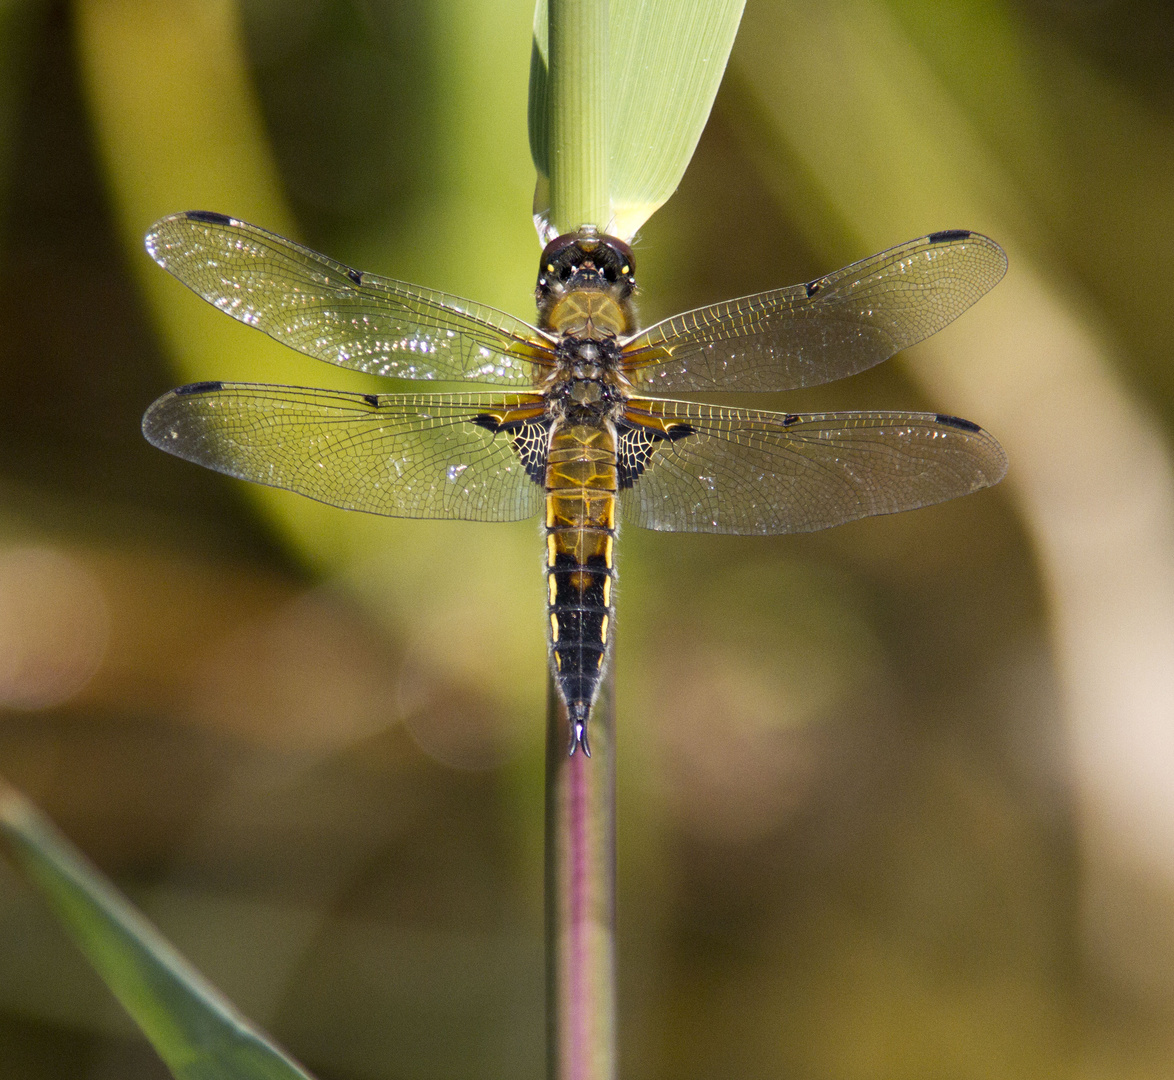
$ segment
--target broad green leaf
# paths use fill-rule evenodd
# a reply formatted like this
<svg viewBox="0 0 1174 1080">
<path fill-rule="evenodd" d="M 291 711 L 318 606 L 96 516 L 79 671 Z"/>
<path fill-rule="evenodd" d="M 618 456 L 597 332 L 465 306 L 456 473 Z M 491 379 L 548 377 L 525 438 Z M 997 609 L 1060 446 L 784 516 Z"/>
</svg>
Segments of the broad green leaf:
<svg viewBox="0 0 1174 1080">
<path fill-rule="evenodd" d="M 698 143 L 721 81 L 742 14 L 745 0 L 613 0 L 609 12 L 609 70 L 610 104 L 607 126 L 609 149 L 610 233 L 629 239 L 675 191 Z M 550 174 L 550 95 L 547 0 L 537 0 L 534 22 L 529 114 L 532 157 L 539 174 L 534 214 L 540 231 L 552 235 L 547 217 L 546 179 Z"/>
<path fill-rule="evenodd" d="M 55 828 L 51 822 L 17 792 L 0 782 L 0 842 L 17 866 L 41 890 L 88 959 L 179 1080 L 309 1080 L 309 1075 L 242 1017 Z"/>
</svg>

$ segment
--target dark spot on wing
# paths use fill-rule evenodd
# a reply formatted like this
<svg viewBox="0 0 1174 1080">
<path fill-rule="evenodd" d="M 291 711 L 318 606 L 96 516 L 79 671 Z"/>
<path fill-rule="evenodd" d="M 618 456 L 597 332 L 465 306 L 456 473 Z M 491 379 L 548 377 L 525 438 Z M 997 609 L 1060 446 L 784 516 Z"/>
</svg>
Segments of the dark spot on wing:
<svg viewBox="0 0 1174 1080">
<path fill-rule="evenodd" d="M 971 230 L 955 229 L 939 231 L 929 234 L 927 238 L 929 242 L 934 244 L 943 242 L 966 239 L 973 235 Z"/>
<path fill-rule="evenodd" d="M 617 427 L 619 438 L 617 453 L 618 489 L 630 489 L 648 467 L 658 444 L 665 441 L 675 442 L 695 434 L 696 428 L 686 423 L 673 424 L 663 433 L 644 426 L 620 423 Z"/>
<path fill-rule="evenodd" d="M 513 446 L 528 477 L 536 483 L 544 486 L 546 475 L 549 420 L 502 422 L 491 414 L 479 414 L 469 418 L 470 422 L 495 434 L 502 432 L 512 436 Z"/>
<path fill-rule="evenodd" d="M 209 211 L 188 211 L 184 216 L 189 220 L 210 224 L 223 225 L 232 225 L 232 220 L 230 217 L 220 213 Z"/>
<path fill-rule="evenodd" d="M 783 427 L 788 427 L 798 422 L 801 418 L 798 414 L 785 414 L 782 420 Z"/>
<path fill-rule="evenodd" d="M 947 414 L 935 414 L 936 421 L 944 425 L 957 428 L 969 432 L 979 432 L 983 429 L 979 425 L 965 419 Z"/>
<path fill-rule="evenodd" d="M 808 283 L 805 287 L 807 297 L 811 297 L 818 293 L 823 286 L 823 280 L 817 280 Z"/>
<path fill-rule="evenodd" d="M 352 282 L 356 285 L 362 285 L 362 273 L 356 269 L 347 268 L 347 275 Z"/>
<path fill-rule="evenodd" d="M 509 422 L 503 422 L 491 414 L 479 414 L 473 417 L 469 418 L 471 422 L 495 433 L 500 432 L 515 434 L 534 426 L 536 422 L 531 420 L 520 420 Z M 536 424 L 544 430 L 547 425 L 543 420 Z"/>
<path fill-rule="evenodd" d="M 549 445 L 549 421 L 542 420 L 504 426 L 513 433 L 513 446 L 528 477 L 537 484 L 544 486 L 546 481 L 547 457 Z"/>
<path fill-rule="evenodd" d="M 377 395 L 373 394 L 364 394 L 363 399 L 367 404 L 373 408 L 377 408 L 379 405 L 379 399 Z"/>
<path fill-rule="evenodd" d="M 206 381 L 187 385 L 178 388 L 173 391 L 177 395 L 190 395 L 220 391 L 224 384 L 219 381 Z"/>
<path fill-rule="evenodd" d="M 489 414 L 479 414 L 470 418 L 471 422 L 476 425 L 482 427 L 495 434 L 501 430 L 503 426 L 497 418 Z"/>
</svg>

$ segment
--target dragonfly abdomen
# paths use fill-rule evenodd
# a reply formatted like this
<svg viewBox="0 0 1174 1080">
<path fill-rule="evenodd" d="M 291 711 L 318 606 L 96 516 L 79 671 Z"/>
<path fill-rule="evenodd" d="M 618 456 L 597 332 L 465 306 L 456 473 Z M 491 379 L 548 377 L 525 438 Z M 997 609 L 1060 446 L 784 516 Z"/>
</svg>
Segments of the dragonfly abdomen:
<svg viewBox="0 0 1174 1080">
<path fill-rule="evenodd" d="M 572 729 L 571 753 L 580 745 L 589 753 L 586 725 L 604 668 L 612 616 L 611 594 L 614 571 L 615 508 L 618 479 L 615 430 L 611 424 L 589 425 L 562 423 L 552 431 L 546 476 L 546 503 L 548 606 L 550 645 L 556 681 L 567 707 Z"/>
</svg>

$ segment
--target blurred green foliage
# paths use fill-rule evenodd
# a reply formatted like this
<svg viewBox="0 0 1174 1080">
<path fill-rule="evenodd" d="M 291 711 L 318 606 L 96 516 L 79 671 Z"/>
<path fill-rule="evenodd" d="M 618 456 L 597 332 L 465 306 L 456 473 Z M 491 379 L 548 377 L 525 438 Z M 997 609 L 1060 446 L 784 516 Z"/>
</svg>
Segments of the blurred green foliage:
<svg viewBox="0 0 1174 1080">
<path fill-rule="evenodd" d="M 178 380 L 241 377 L 343 387 L 345 374 L 278 349 L 185 294 L 142 254 L 141 235 L 156 216 L 193 207 L 239 214 L 355 264 L 529 314 L 536 255 L 525 122 L 532 5 L 473 0 L 249 0 L 236 10 L 224 0 L 12 2 L 0 57 L 0 386 L 6 422 L 0 429 L 0 641 L 51 643 L 27 662 L 41 705 L 0 711 L 0 771 L 37 801 L 235 1002 L 322 1078 L 538 1076 L 542 1060 L 541 756 L 544 669 L 538 541 L 535 527 L 376 521 L 245 488 L 150 450 L 137 434 L 142 409 Z M 1088 947 L 1086 883 L 1055 660 L 1053 586 L 1009 486 L 955 503 L 807 537 L 735 538 L 623 533 L 618 604 L 620 1050 L 625 1077 L 1164 1077 L 1174 1046 L 1174 945 L 1142 936 L 1151 977 Z M 1170 437 L 1174 408 L 1171 244 L 1174 19 L 1164 3 L 887 3 L 828 4 L 829 18 L 875 46 L 876 71 L 912 92 L 929 78 L 937 96 L 920 118 L 945 146 L 978 146 L 1001 185 L 965 165 L 967 184 L 1114 343 L 1114 370 Z M 931 218 L 899 231 L 878 213 L 883 197 L 915 199 L 922 143 L 878 88 L 867 138 L 839 145 L 851 174 L 817 171 L 811 132 L 783 92 L 827 102 L 873 69 L 836 66 L 832 30 L 802 4 L 750 0 L 732 71 L 681 190 L 645 228 L 637 246 L 644 318 L 813 276 L 919 232 L 988 222 Z M 166 1075 L 49 917 L 7 868 L 0 867 L 0 1079 Z M 778 399 L 779 408 L 950 407 L 897 360 L 844 383 Z M 1125 912 L 1169 908 L 1169 890 L 1153 882 L 1117 902 Z M 803 31 L 811 76 L 795 85 L 783 63 Z M 39 575 L 43 549 L 65 558 L 71 571 Z M 981 332 L 980 304 L 950 341 Z M 915 178 L 886 172 L 883 148 Z M 1001 436 L 997 415 L 973 415 Z"/>
<path fill-rule="evenodd" d="M 177 1080 L 308 1080 L 307 1074 L 244 1019 L 206 983 L 77 850 L 30 803 L 5 785 L 0 788 L 0 828 L 6 853 L 39 890 L 93 966 L 155 1048 Z"/>
</svg>

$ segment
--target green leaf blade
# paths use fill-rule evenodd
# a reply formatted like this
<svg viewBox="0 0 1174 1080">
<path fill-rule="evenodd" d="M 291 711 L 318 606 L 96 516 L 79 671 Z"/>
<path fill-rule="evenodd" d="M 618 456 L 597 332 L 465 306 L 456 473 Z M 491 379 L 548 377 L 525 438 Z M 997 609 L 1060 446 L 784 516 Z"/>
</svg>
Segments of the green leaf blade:
<svg viewBox="0 0 1174 1080">
<path fill-rule="evenodd" d="M 611 10 L 611 71 L 610 178 L 613 233 L 629 239 L 675 191 L 691 159 L 711 111 L 742 16 L 745 0 L 659 0 L 651 3 L 615 2 Z"/>
<path fill-rule="evenodd" d="M 628 240 L 678 187 L 710 114 L 742 16 L 745 0 L 615 0 L 609 5 L 607 102 L 608 184 L 611 217 L 606 231 Z M 547 0 L 538 0 L 535 13 L 529 108 L 531 152 L 539 177 L 535 201 L 535 218 L 541 233 L 549 218 L 547 181 L 554 152 L 552 143 Z"/>
<path fill-rule="evenodd" d="M 54 827 L 43 815 L 14 790 L 0 783 L 0 842 L 12 861 L 43 894 L 89 961 L 179 1080 L 311 1080 L 311 1076 L 237 1012 Z"/>
</svg>

